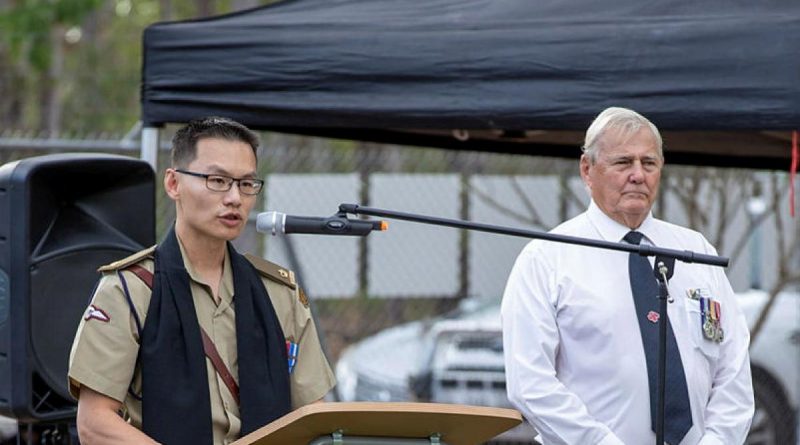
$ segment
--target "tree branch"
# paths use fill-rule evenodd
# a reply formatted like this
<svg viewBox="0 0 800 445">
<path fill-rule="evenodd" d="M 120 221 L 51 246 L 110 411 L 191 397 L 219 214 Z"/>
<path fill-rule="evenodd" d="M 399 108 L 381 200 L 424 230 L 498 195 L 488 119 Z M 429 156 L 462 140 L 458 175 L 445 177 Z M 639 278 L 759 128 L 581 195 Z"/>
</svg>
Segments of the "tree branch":
<svg viewBox="0 0 800 445">
<path fill-rule="evenodd" d="M 509 208 L 500 203 L 491 196 L 468 182 L 467 185 L 470 192 L 474 193 L 483 202 L 490 207 L 525 224 L 533 225 L 539 228 L 545 228 L 542 222 L 536 218 L 537 215 L 530 216 Z"/>
</svg>

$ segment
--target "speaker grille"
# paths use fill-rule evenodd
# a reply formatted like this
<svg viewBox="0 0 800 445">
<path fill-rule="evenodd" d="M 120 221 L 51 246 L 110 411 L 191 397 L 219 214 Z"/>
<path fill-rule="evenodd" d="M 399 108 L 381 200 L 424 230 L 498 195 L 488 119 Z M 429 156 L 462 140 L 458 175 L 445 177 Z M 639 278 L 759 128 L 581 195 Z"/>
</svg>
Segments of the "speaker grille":
<svg viewBox="0 0 800 445">
<path fill-rule="evenodd" d="M 98 278 L 97 267 L 124 257 L 154 243 L 155 182 L 153 169 L 143 161 L 120 156 L 89 154 L 61 154 L 23 159 L 0 167 L 0 272 L 9 275 L 5 289 L 0 275 L 0 413 L 31 422 L 67 418 L 74 414 L 75 404 L 68 392 L 68 358 L 75 332 Z"/>
<path fill-rule="evenodd" d="M 33 359 L 44 380 L 62 397 L 69 398 L 67 379 L 69 353 L 78 324 L 88 304 L 94 284 L 100 276 L 96 273 L 92 273 L 91 269 L 127 256 L 130 252 L 119 250 L 85 250 L 53 258 L 33 266 L 31 272 L 30 319 L 30 330 Z"/>
</svg>

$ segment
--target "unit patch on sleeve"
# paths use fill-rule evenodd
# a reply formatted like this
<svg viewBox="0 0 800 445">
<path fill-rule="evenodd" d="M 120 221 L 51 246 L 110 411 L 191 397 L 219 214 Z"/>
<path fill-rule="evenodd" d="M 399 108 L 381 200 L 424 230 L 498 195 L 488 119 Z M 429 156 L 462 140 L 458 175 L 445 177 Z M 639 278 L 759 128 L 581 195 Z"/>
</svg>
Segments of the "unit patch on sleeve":
<svg viewBox="0 0 800 445">
<path fill-rule="evenodd" d="M 110 321 L 110 317 L 105 311 L 98 307 L 94 305 L 90 305 L 87 309 L 84 315 L 84 320 L 88 321 L 94 319 L 104 322 L 108 323 Z"/>
</svg>

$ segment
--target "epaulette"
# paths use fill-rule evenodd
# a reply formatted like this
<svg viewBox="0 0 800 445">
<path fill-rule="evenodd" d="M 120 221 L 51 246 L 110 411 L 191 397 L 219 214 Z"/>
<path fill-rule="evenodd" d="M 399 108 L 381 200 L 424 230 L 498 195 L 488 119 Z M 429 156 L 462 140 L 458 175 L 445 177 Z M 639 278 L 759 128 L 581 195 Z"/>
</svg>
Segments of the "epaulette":
<svg viewBox="0 0 800 445">
<path fill-rule="evenodd" d="M 260 257 L 248 253 L 244 255 L 263 276 L 269 279 L 285 285 L 294 290 L 297 286 L 296 280 L 294 272 L 274 263 L 268 261 Z"/>
<path fill-rule="evenodd" d="M 100 267 L 96 270 L 102 273 L 121 269 L 149 258 L 153 258 L 156 245 L 155 245 L 131 255 L 125 258 Z"/>
</svg>

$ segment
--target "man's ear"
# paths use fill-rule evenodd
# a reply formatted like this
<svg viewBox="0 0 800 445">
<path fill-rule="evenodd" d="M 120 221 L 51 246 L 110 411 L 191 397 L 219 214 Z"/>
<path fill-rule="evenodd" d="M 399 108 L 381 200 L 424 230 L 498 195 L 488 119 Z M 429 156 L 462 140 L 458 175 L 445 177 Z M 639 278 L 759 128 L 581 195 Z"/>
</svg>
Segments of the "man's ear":
<svg viewBox="0 0 800 445">
<path fill-rule="evenodd" d="M 179 196 L 179 186 L 177 177 L 178 173 L 172 168 L 167 168 L 165 172 L 164 181 L 164 188 L 167 195 L 173 200 L 177 200 Z"/>
<path fill-rule="evenodd" d="M 587 187 L 591 188 L 591 182 L 589 172 L 592 167 L 591 162 L 589 158 L 586 154 L 582 154 L 581 156 L 579 165 L 580 169 L 580 174 L 582 178 L 584 183 Z"/>
</svg>

